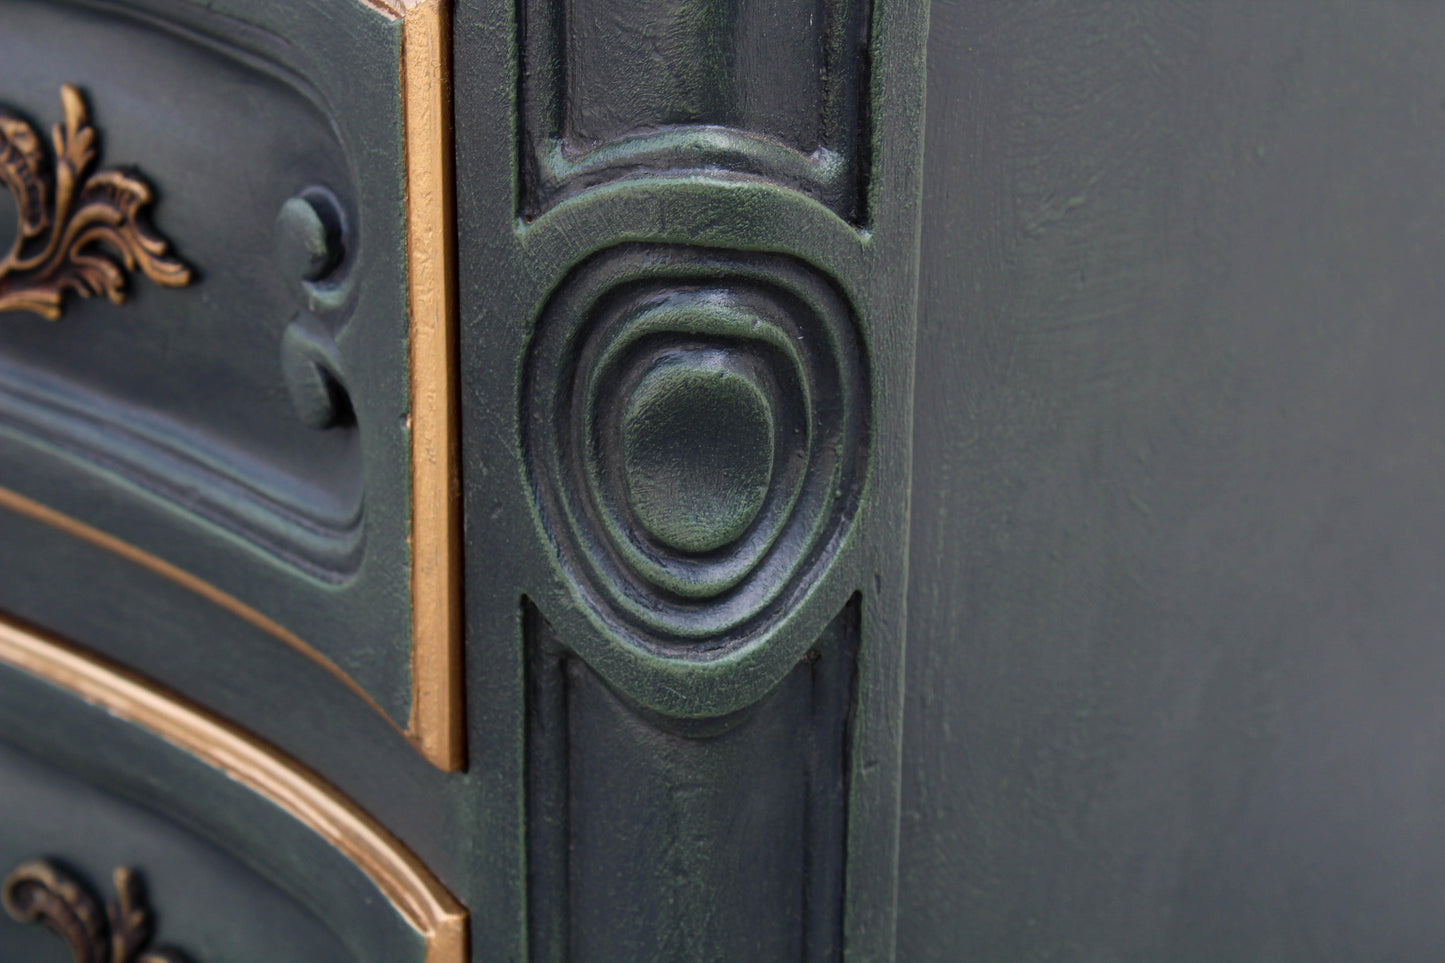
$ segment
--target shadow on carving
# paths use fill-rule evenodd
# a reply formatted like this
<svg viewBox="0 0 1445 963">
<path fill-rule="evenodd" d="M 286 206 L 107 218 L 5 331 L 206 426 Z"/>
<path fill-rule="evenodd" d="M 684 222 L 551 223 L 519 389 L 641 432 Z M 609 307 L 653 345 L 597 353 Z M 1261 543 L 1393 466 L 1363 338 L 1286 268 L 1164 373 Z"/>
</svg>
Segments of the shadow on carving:
<svg viewBox="0 0 1445 963">
<path fill-rule="evenodd" d="M 539 963 L 567 963 L 574 960 L 795 960 L 801 963 L 835 963 L 842 958 L 844 880 L 861 603 L 856 595 L 773 692 L 755 705 L 721 718 L 681 720 L 640 709 L 610 688 L 583 661 L 565 649 L 535 607 L 524 601 L 523 621 L 528 654 L 527 737 L 529 959 Z"/>
<path fill-rule="evenodd" d="M 851 223 L 865 223 L 868 125 L 866 112 L 871 2 L 854 0 L 646 0 L 621 6 L 615 0 L 518 0 L 518 19 L 521 30 L 522 184 L 521 215 L 529 220 L 566 198 L 608 182 L 643 175 L 692 174 L 763 179 L 811 196 Z"/>
<path fill-rule="evenodd" d="M 573 272 L 548 304 L 529 353 L 523 392 L 523 441 L 542 519 L 563 566 L 601 618 L 643 649 L 675 655 L 718 653 L 760 637 L 789 611 L 825 568 L 852 520 L 866 470 L 869 442 L 869 375 L 862 341 L 849 306 L 833 284 L 800 262 L 782 256 L 746 255 L 687 247 L 625 245 L 599 255 Z"/>
<path fill-rule="evenodd" d="M 148 181 L 135 171 L 96 170 L 100 139 L 81 91 L 67 84 L 60 89 L 65 121 L 54 126 L 50 151 L 37 127 L 15 114 L 0 112 L 0 199 L 14 198 L 16 217 L 0 227 L 0 319 L 5 328 L 0 370 L 0 430 L 35 441 L 80 463 L 117 476 L 205 519 L 324 582 L 339 583 L 353 576 L 361 562 L 363 537 L 360 442 L 345 431 L 299 445 L 268 426 L 267 401 L 256 394 L 238 397 L 255 366 L 215 314 L 239 310 L 234 275 L 247 272 L 238 250 L 236 270 L 213 277 L 208 294 L 154 301 L 129 311 L 78 303 L 77 298 L 102 297 L 118 306 L 127 300 L 128 270 L 143 273 L 162 286 L 183 287 L 194 275 L 146 221 L 154 195 Z M 154 136 L 154 119 L 118 103 L 116 124 L 147 140 L 147 152 L 174 163 L 177 144 Z M 201 249 L 235 225 L 209 197 L 201 208 L 218 213 L 216 228 L 190 242 Z M 6 313 L 25 311 L 68 321 L 65 329 L 42 330 Z M 188 386 L 188 376 L 210 365 L 226 369 L 220 376 Z M 273 323 L 248 319 L 242 330 L 250 336 Z M 63 21 L 41 20 L 34 31 L 59 32 Z M 255 417 L 237 419 L 231 412 L 245 404 Z M 331 419 L 350 426 L 344 410 Z M 183 61 L 170 69 L 189 70 L 194 62 Z M 172 213 L 185 220 L 185 202 Z M 194 129 L 174 116 L 175 127 Z"/>
</svg>

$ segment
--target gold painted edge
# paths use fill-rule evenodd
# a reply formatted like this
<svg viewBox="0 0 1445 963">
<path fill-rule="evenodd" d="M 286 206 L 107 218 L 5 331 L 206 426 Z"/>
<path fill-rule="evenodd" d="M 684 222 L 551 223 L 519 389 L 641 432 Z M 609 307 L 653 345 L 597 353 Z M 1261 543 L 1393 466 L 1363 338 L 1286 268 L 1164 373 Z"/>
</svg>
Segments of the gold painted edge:
<svg viewBox="0 0 1445 963">
<path fill-rule="evenodd" d="M 448 772 L 466 768 L 462 648 L 457 386 L 457 324 L 453 188 L 450 7 L 448 0 L 407 0 L 402 18 L 401 84 L 403 99 L 406 180 L 412 511 L 411 555 L 412 647 L 412 701 L 408 731 L 420 751 L 436 766 Z"/>
<path fill-rule="evenodd" d="M 405 0 L 358 0 L 361 4 L 370 8 L 393 20 L 400 19 L 405 16 Z"/>
<path fill-rule="evenodd" d="M 35 676 L 153 734 L 210 765 L 288 812 L 356 864 L 373 882 L 426 944 L 426 963 L 465 963 L 468 952 L 468 913 L 408 848 L 340 792 L 301 764 L 235 726 L 125 670 L 0 616 L 0 662 Z"/>
<path fill-rule="evenodd" d="M 0 487 L 0 507 L 56 529 L 120 557 L 178 585 L 277 639 L 329 673 L 397 729 L 395 722 L 362 687 L 334 662 L 279 623 L 226 592 L 177 566 L 121 539 L 11 490 Z"/>
</svg>

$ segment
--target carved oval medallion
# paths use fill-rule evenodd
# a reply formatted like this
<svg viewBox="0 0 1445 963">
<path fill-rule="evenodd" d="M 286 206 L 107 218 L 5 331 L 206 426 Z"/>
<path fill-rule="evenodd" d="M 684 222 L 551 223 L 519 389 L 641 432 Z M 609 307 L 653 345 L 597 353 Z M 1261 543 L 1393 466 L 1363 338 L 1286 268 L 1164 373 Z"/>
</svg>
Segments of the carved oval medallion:
<svg viewBox="0 0 1445 963">
<path fill-rule="evenodd" d="M 600 255 L 575 270 L 549 303 L 529 352 L 523 398 L 523 439 L 544 525 L 565 570 L 592 609 L 631 642 L 653 651 L 714 651 L 742 644 L 766 630 L 817 579 L 852 517 L 865 470 L 868 445 L 868 373 L 861 338 L 847 303 L 831 282 L 791 258 L 671 246 L 626 245 Z"/>
</svg>

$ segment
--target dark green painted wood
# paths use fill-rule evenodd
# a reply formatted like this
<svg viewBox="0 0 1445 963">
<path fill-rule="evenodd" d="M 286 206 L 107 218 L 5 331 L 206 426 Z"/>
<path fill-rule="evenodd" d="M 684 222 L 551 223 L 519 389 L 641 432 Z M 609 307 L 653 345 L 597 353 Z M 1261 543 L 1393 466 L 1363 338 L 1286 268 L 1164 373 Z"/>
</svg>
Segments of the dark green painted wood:
<svg viewBox="0 0 1445 963">
<path fill-rule="evenodd" d="M 291 895 L 277 890 L 232 857 L 166 816 L 100 791 L 0 744 L 0 865 L 7 874 L 13 867 L 41 855 L 64 861 L 69 870 L 80 873 L 98 898 L 111 898 L 111 873 L 117 867 L 141 867 L 147 902 L 153 909 L 153 946 L 176 950 L 192 961 L 244 963 L 259 959 L 287 963 L 334 963 L 354 959 L 340 939 L 300 906 Z M 0 961 L 7 963 L 69 963 L 71 957 L 60 940 L 41 926 L 21 924 L 0 913 Z"/>
<path fill-rule="evenodd" d="M 528 631 L 536 643 L 528 670 L 529 927 L 531 959 L 539 962 L 578 959 L 795 960 L 804 963 L 838 960 L 842 946 L 847 804 L 857 689 L 857 606 L 852 604 L 824 633 L 814 651 L 764 700 L 728 717 L 682 721 L 639 710 L 610 691 L 582 661 L 565 653 L 534 610 L 528 612 Z"/>
<path fill-rule="evenodd" d="M 0 318 L 0 483 L 190 571 L 275 620 L 336 663 L 402 725 L 410 711 L 409 584 L 406 541 L 409 520 L 403 170 L 398 69 L 399 27 L 358 3 L 64 2 L 5 0 L 0 5 L 0 101 L 44 131 L 59 118 L 61 83 L 82 88 L 98 133 L 101 167 L 135 167 L 155 186 L 154 224 L 196 272 L 196 283 L 177 291 L 134 279 L 125 306 L 72 298 L 60 322 L 14 313 Z M 281 212 L 305 197 L 323 206 L 337 251 L 324 278 L 302 280 L 317 270 Z M 208 675 L 204 658 L 185 664 L 184 651 L 156 666 L 103 637 L 86 637 L 99 650 L 178 683 Z M 67 595 L 16 597 L 0 581 L 0 604 L 46 624 L 58 617 Z M 307 400 L 304 363 L 325 359 L 339 417 Z M 54 570 L 60 584 L 85 580 L 84 569 Z M 195 628 L 211 635 L 215 616 Z"/>
<path fill-rule="evenodd" d="M 1445 248 L 1445 62 L 1439 58 L 1445 11 L 1430 3 L 939 2 L 932 19 L 917 391 L 899 960 L 1428 961 L 1445 941 L 1439 895 L 1445 883 L 1441 683 L 1445 522 L 1440 255 Z"/>
<path fill-rule="evenodd" d="M 20 314 L 0 316 L 0 366 L 39 400 L 19 408 L 13 391 L 0 398 L 0 484 L 44 502 L 201 576 L 285 625 L 341 665 L 400 723 L 407 719 L 410 692 L 406 329 L 398 26 L 358 3 L 41 2 L 0 0 L 0 101 L 45 128 L 58 117 L 60 83 L 81 85 L 98 129 L 102 166 L 135 165 L 157 189 L 155 224 L 197 270 L 198 283 L 184 290 L 160 289 L 138 278 L 124 307 L 77 301 L 55 325 Z M 329 674 L 273 638 L 163 578 L 55 529 L 0 511 L 0 608 L 154 677 L 304 760 L 405 839 L 468 902 L 476 901 L 479 875 L 465 833 L 450 830 L 467 807 L 466 787 L 447 782 L 382 718 Z M 420 942 L 355 868 L 289 817 L 218 773 L 58 692 L 0 672 L 0 739 L 195 832 L 239 860 L 337 936 L 348 959 L 419 960 Z M 320 186 L 336 200 L 343 251 L 331 276 L 305 285 L 278 213 L 289 199 Z M 290 925 L 282 915 L 244 929 L 220 920 L 232 943 L 208 943 L 206 917 L 187 914 L 197 958 L 268 959 L 267 940 L 285 945 Z M 81 416 L 102 415 L 122 426 L 158 426 L 182 456 L 206 455 L 228 470 L 207 475 L 161 460 L 124 430 L 76 432 L 77 419 L 54 418 L 55 407 L 79 404 Z M 320 364 L 344 385 L 351 416 L 323 432 L 309 426 L 292 398 Z M 305 522 L 284 518 L 269 529 L 255 521 L 256 492 L 270 485 L 283 506 L 343 519 L 340 553 Z M 136 844 L 135 863 L 166 877 L 152 882 L 162 915 L 191 877 L 182 859 Z M 86 862 L 97 832 L 55 822 L 30 838 L 104 876 L 110 867 Z M 26 822 L 0 799 L 8 855 L 25 856 Z M 293 954 L 303 960 L 316 941 L 298 930 Z M 258 878 L 241 874 L 237 898 Z M 70 378 L 63 391 L 39 376 Z"/>
<path fill-rule="evenodd" d="M 161 925 L 160 936 L 197 960 L 308 959 L 423 963 L 423 943 L 366 875 L 324 840 L 274 804 L 154 735 L 118 722 L 104 712 L 8 667 L 0 667 L 0 733 L 24 741 L 23 754 L 0 745 L 0 790 L 16 787 L 0 796 L 0 854 L 6 875 L 19 862 L 42 857 L 58 859 L 92 877 L 94 889 L 102 890 L 114 865 L 128 865 L 145 873 Z M 19 928 L 5 916 L 0 938 Z M 0 942 L 0 959 L 7 959 L 8 945 Z"/>
<path fill-rule="evenodd" d="M 682 85 L 708 94 L 675 118 L 665 82 L 640 103 L 643 129 L 577 157 L 538 120 L 518 117 L 534 88 L 565 93 L 564 108 L 593 112 L 598 87 L 568 88 L 533 62 L 512 3 L 460 2 L 455 24 L 468 628 L 469 772 L 437 773 L 356 698 L 280 643 L 162 578 L 21 516 L 0 515 L 0 607 L 140 670 L 259 733 L 319 771 L 404 839 L 471 910 L 476 960 L 527 957 L 527 841 L 537 818 L 526 806 L 526 665 L 543 640 L 520 620 L 524 594 L 554 626 L 555 644 L 590 678 L 588 703 L 640 739 L 631 750 L 584 727 L 573 749 L 606 788 L 609 755 L 642 767 L 641 748 L 721 714 L 758 713 L 757 748 L 721 751 L 694 733 L 674 743 L 669 773 L 703 772 L 739 786 L 792 787 L 758 811 L 760 833 L 779 842 L 772 882 L 811 922 L 775 915 L 764 953 L 806 942 L 817 959 L 891 958 L 904 542 L 924 10 L 920 2 L 830 3 L 818 39 L 763 37 L 726 5 L 659 5 L 655 16 L 735 28 L 733 69 Z M 288 493 L 360 505 L 362 540 L 330 569 L 205 514 L 207 497 L 230 512 L 243 502 L 201 486 L 186 500 L 48 451 L 22 426 L 7 431 L 3 482 L 204 576 L 287 624 L 346 669 L 398 720 L 406 713 L 405 541 L 405 373 L 397 58 L 400 28 L 356 3 L 150 0 L 61 3 L 4 0 L 5 87 L 23 86 L 15 105 L 39 121 L 62 80 L 85 86 L 110 160 L 133 161 L 158 185 L 157 225 L 197 267 L 201 283 L 178 293 L 138 287 L 123 311 L 87 303 L 58 326 L 32 325 L 20 341 L 80 328 L 139 345 L 122 387 L 143 394 L 162 385 L 145 367 L 170 342 L 178 388 L 151 401 L 231 455 L 247 454 L 269 474 L 298 463 Z M 601 263 L 603 291 L 634 282 L 692 292 L 694 304 L 656 329 L 672 349 L 718 351 L 763 400 L 775 454 L 757 516 L 679 538 L 667 483 L 645 495 L 657 437 L 629 430 L 632 457 L 600 471 L 618 513 L 608 538 L 646 517 L 677 567 L 756 541 L 773 576 L 693 592 L 700 612 L 731 590 L 730 613 L 701 619 L 694 642 L 607 626 L 584 581 L 557 551 L 564 521 L 545 517 L 524 425 L 556 384 L 523 389 L 542 323 L 582 263 Z M 219 775 L 13 672 L 0 676 L 6 741 L 202 832 L 333 927 L 357 958 L 405 959 L 384 912 L 301 830 Z M 626 896 L 650 898 L 675 856 L 700 871 L 729 846 L 719 824 L 645 837 L 623 890 L 581 879 L 573 960 L 624 959 L 647 929 Z M 670 916 L 665 957 L 715 956 L 750 939 L 731 876 L 702 874 Z M 590 865 L 610 863 L 626 841 L 603 815 L 620 802 L 601 787 L 574 827 Z M 759 312 L 760 334 L 725 318 L 705 331 L 693 324 L 719 296 Z M 599 426 L 632 410 L 659 414 L 622 382 L 605 381 Z M 800 756 L 814 771 L 799 794 L 789 721 L 818 716 L 818 743 Z M 569 36 L 597 54 L 644 22 Z M 50 363 L 95 378 L 94 361 L 59 347 Z M 829 668 L 857 665 L 826 684 L 812 684 L 817 646 Z M 330 267 L 346 279 L 336 290 L 304 279 Z M 706 466 L 684 458 L 678 479 L 705 482 Z M 231 422 L 260 435 L 246 447 L 221 430 Z M 147 323 L 174 328 L 172 342 L 147 340 Z M 593 323 L 587 313 L 557 318 L 562 332 Z M 790 3 L 776 13 L 800 24 L 808 5 Z M 773 77 L 754 70 L 765 53 L 780 71 Z"/>
<path fill-rule="evenodd" d="M 471 910 L 474 960 L 1433 960 L 1441 943 L 1440 713 L 1441 327 L 1436 325 L 1444 144 L 1439 13 L 1421 3 L 935 2 L 923 154 L 925 4 L 457 0 L 455 34 L 469 771 L 439 774 L 355 696 L 282 644 L 161 578 L 27 519 L 0 512 L 0 607 L 137 668 L 255 731 L 319 771 L 405 840 Z M 59 324 L 0 317 L 0 394 L 0 481 L 197 571 L 294 628 L 351 672 L 397 720 L 408 710 L 404 289 L 397 26 L 350 0 L 0 2 L 0 100 L 49 124 L 61 81 L 86 87 L 107 163 L 137 163 L 158 187 L 157 224 L 200 271 L 201 284 L 177 293 L 137 283 L 124 310 L 87 302 Z M 419 949 L 354 870 L 274 808 L 164 744 L 16 673 L 0 671 L 0 789 L 0 857 L 42 842 L 142 864 L 167 922 L 208 961 L 334 940 L 351 959 L 414 960 Z M 358 521 L 350 543 L 261 522 L 221 485 L 180 498 L 173 471 L 93 456 L 142 450 L 119 433 L 77 453 L 73 432 L 19 417 L 62 398 L 36 372 L 106 387 L 108 414 L 163 410 L 234 462 L 259 467 L 287 504 Z M 292 902 L 252 929 L 204 919 L 216 885 Z M 856 652 L 855 681 L 820 680 L 836 650 Z M 920 339 L 912 341 L 922 191 Z M 64 833 L 76 810 L 109 814 Z M 302 286 L 331 267 L 347 280 Z"/>
<path fill-rule="evenodd" d="M 542 798 L 568 797 L 603 814 L 625 797 L 626 773 L 636 766 L 639 800 L 658 798 L 644 761 L 649 740 L 676 753 L 674 774 L 694 765 L 712 781 L 769 786 L 799 766 L 794 751 L 761 741 L 748 771 L 710 762 L 708 746 L 666 742 L 678 718 L 708 719 L 801 692 L 786 683 L 850 599 L 860 595 L 858 689 L 846 800 L 818 798 L 772 809 L 758 839 L 776 839 L 803 820 L 847 819 L 846 881 L 837 903 L 808 911 L 842 914 L 842 946 L 814 943 L 818 959 L 891 960 L 903 577 L 924 13 L 916 3 L 774 4 L 778 19 L 817 9 L 818 39 L 838 70 L 815 77 L 782 36 L 768 36 L 777 69 L 722 81 L 720 64 L 764 50 L 737 3 L 619 5 L 465 2 L 458 5 L 456 43 L 464 445 L 468 528 L 468 648 L 474 772 L 491 774 L 477 836 L 524 880 L 527 831 L 570 832 L 519 790 L 542 749 L 516 742 L 516 732 L 550 725 L 522 700 L 520 683 L 539 646 L 564 650 L 598 701 L 583 700 L 598 722 L 571 730 L 570 766 L 544 769 Z M 662 538 L 636 554 L 649 526 L 611 492 L 610 444 L 626 444 L 599 410 L 621 416 L 648 372 L 695 351 L 719 350 L 733 360 L 768 356 L 732 324 L 772 289 L 804 361 L 756 368 L 813 392 L 771 411 L 773 419 L 808 417 L 825 446 L 775 442 L 801 463 L 807 497 L 797 502 L 808 524 L 780 533 L 768 552 L 787 563 L 759 581 L 725 579 L 720 565 L 744 558 L 745 538 L 700 555 Z M 531 949 L 538 960 L 726 959 L 750 943 L 762 958 L 791 958 L 805 925 L 782 904 L 750 933 L 751 897 L 726 875 L 727 820 L 698 814 L 674 830 L 658 812 L 644 833 L 627 819 L 572 822 L 573 905 L 543 895 L 530 915 L 523 886 L 474 909 L 477 938 L 508 958 L 525 958 L 527 919 L 549 918 Z M 582 132 L 567 126 L 568 111 L 592 111 L 600 74 L 567 72 L 605 52 L 692 44 L 708 24 L 708 57 L 670 65 L 684 77 L 640 69 Z M 857 99 L 834 150 L 801 154 L 787 145 L 816 141 L 815 118 L 798 109 L 757 137 L 767 98 L 804 105 L 845 90 Z M 795 864 L 779 853 L 757 868 L 765 883 L 799 899 Z M 717 561 L 709 578 L 669 580 L 667 574 Z M 659 881 L 680 873 L 698 887 L 671 892 Z M 523 57 L 517 63 L 512 13 L 522 15 Z M 541 619 L 518 623 L 523 595 Z M 697 452 L 680 476 L 705 469 Z M 775 710 L 796 720 L 797 704 Z"/>
</svg>

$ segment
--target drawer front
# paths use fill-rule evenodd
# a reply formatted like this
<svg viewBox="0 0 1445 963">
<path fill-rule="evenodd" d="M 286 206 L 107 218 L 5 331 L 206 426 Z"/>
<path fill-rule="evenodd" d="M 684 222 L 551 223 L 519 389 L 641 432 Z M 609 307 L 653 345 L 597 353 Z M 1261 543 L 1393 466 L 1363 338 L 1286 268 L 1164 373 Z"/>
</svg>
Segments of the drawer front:
<svg viewBox="0 0 1445 963">
<path fill-rule="evenodd" d="M 0 960 L 67 960 L 55 944 L 64 939 L 77 959 L 129 963 L 138 958 L 108 949 L 112 941 L 131 942 L 136 950 L 174 950 L 188 960 L 371 961 L 378 963 L 462 963 L 466 953 L 466 917 L 451 896 L 401 843 L 332 786 L 285 755 L 197 706 L 106 661 L 15 623 L 0 619 L 0 877 L 6 917 L 0 919 Z M 126 911 L 105 920 L 112 906 Z"/>
<path fill-rule="evenodd" d="M 68 378 L 71 422 L 107 418 L 104 441 L 4 426 L 0 530 L 1 608 L 228 717 L 325 772 L 418 853 L 468 906 L 473 959 L 890 959 L 896 877 L 900 711 L 925 3 L 457 0 L 248 0 L 0 3 L 50 46 L 39 81 L 16 67 L 14 113 L 39 131 L 82 94 L 98 131 L 136 130 L 97 161 L 130 164 L 155 187 L 146 222 L 191 275 L 183 286 L 130 276 L 125 304 L 68 295 L 58 321 L 7 313 L 16 347 L 3 360 L 36 384 Z M 304 853 L 253 809 L 224 808 L 241 857 L 329 921 L 353 919 L 346 885 L 295 863 Z M 399 912 L 429 960 L 460 933 L 454 913 L 437 897 Z M 170 333 L 125 362 L 119 350 L 76 352 L 61 337 L 83 323 L 141 341 L 157 324 Z M 392 897 L 354 838 L 300 819 Z M 458 624 L 465 623 L 468 745 L 463 769 Z M 90 71 L 53 66 L 59 48 L 86 41 Z M 178 469 L 133 453 L 160 431 Z M 163 808 L 186 789 L 143 767 Z M 250 117 L 285 143 L 239 145 Z M 236 771 L 184 739 L 189 764 Z M 365 931 L 361 949 L 386 953 L 394 933 Z M 449 217 L 454 133 L 457 224 L 454 260 Z M 66 748 L 30 725 L 31 752 Z M 245 191 L 218 213 L 210 190 Z M 620 63 L 651 50 L 635 76 Z"/>
<path fill-rule="evenodd" d="M 0 579 L 0 607 L 58 630 L 201 697 L 262 687 L 260 663 L 308 662 L 405 733 L 431 761 L 447 769 L 461 762 L 454 673 L 456 638 L 447 198 L 442 116 L 443 21 L 425 4 L 408 16 L 356 2 L 196 4 L 172 0 L 127 3 L 0 0 L 0 90 L 6 171 L 0 243 L 11 254 L 0 271 L 0 503 L 7 532 L 0 567 L 19 571 L 39 552 L 48 560 L 45 583 Z M 158 576 L 206 602 L 191 632 L 203 638 L 226 634 L 238 620 L 267 640 L 224 660 L 231 675 L 217 685 L 214 658 L 200 646 L 155 651 L 116 632 L 97 633 L 74 613 L 74 585 L 94 578 L 89 547 L 113 555 L 115 573 L 84 593 L 92 610 L 124 611 L 124 599 Z M 238 704 L 226 707 L 245 718 L 265 710 Z"/>
</svg>

